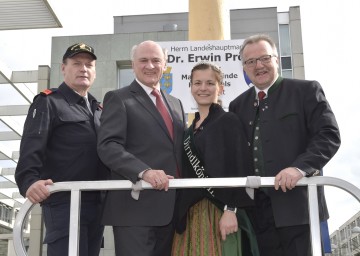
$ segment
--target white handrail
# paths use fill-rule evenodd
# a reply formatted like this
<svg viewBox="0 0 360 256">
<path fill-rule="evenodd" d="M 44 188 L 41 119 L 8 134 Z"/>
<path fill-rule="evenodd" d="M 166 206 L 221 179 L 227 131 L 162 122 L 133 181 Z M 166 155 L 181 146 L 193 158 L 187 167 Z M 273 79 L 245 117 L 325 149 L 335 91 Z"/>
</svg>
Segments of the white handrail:
<svg viewBox="0 0 360 256">
<path fill-rule="evenodd" d="M 78 256 L 78 246 L 79 236 L 78 232 L 79 214 L 81 191 L 98 190 L 129 190 L 133 189 L 133 184 L 129 181 L 117 180 L 119 181 L 98 181 L 64 182 L 59 182 L 52 185 L 48 186 L 50 193 L 54 193 L 62 191 L 71 191 L 71 205 L 69 229 L 69 256 Z M 318 207 L 317 186 L 327 185 L 337 187 L 346 191 L 352 195 L 360 202 L 360 189 L 348 182 L 337 178 L 321 176 L 321 177 L 302 178 L 297 184 L 297 186 L 308 186 L 308 191 L 309 211 L 311 234 L 312 252 L 312 256 L 321 256 L 321 246 L 320 227 L 318 211 Z M 169 189 L 201 188 L 210 187 L 214 188 L 225 187 L 246 187 L 247 178 L 208 178 L 200 179 L 197 178 L 193 179 L 178 179 L 170 180 Z M 21 208 L 16 217 L 13 231 L 13 235 L 15 251 L 17 256 L 27 256 L 23 241 L 23 236 L 24 222 L 34 205 L 27 199 Z M 262 177 L 260 187 L 272 187 L 274 183 L 274 177 Z M 140 184 L 143 189 L 152 189 L 151 185 L 141 180 Z"/>
</svg>

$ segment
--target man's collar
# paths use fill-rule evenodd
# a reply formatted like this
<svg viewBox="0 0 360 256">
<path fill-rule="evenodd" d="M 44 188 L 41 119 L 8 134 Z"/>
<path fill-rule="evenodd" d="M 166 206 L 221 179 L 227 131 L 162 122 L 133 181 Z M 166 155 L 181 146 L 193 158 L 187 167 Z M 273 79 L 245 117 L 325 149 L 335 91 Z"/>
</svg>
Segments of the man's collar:
<svg viewBox="0 0 360 256">
<path fill-rule="evenodd" d="M 265 98 L 268 97 L 268 93 L 270 93 L 276 89 L 279 86 L 280 82 L 284 79 L 280 76 L 277 76 L 277 77 L 270 86 L 265 89 L 261 90 L 255 86 L 254 86 L 256 94 L 257 95 L 258 95 L 258 92 L 261 91 L 265 92 L 266 94 Z M 259 96 L 255 96 L 257 97 Z"/>
<path fill-rule="evenodd" d="M 149 96 L 151 93 L 154 89 L 155 88 L 152 88 L 148 86 L 147 86 L 142 83 L 136 78 L 135 78 L 138 83 L 145 91 Z M 156 87 L 156 88 L 160 93 L 160 84 L 158 83 Z"/>
<path fill-rule="evenodd" d="M 71 88 L 64 82 L 59 86 L 59 91 L 64 95 L 67 101 L 71 104 L 76 104 L 82 97 L 82 96 Z M 87 97 L 89 102 L 96 101 L 96 99 L 89 93 L 87 93 L 86 97 Z"/>
</svg>

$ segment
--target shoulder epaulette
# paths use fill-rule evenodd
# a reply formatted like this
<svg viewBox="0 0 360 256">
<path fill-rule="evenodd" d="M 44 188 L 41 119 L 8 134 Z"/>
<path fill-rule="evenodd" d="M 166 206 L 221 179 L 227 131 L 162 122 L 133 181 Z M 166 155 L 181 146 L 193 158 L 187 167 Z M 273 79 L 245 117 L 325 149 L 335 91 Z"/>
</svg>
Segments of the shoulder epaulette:
<svg viewBox="0 0 360 256">
<path fill-rule="evenodd" d="M 41 95 L 47 96 L 51 94 L 57 90 L 57 88 L 49 88 L 51 89 L 46 89 L 40 93 L 43 94 Z"/>
</svg>

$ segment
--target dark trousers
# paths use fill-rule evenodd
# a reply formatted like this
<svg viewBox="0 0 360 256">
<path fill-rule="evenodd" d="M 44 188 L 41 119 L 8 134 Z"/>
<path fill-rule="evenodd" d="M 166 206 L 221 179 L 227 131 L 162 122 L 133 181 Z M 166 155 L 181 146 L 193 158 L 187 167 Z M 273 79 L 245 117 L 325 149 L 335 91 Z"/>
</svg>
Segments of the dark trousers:
<svg viewBox="0 0 360 256">
<path fill-rule="evenodd" d="M 44 242 L 47 246 L 47 256 L 61 256 L 68 255 L 69 241 L 70 203 L 60 203 L 58 204 L 47 204 L 42 206 L 42 209 L 46 231 Z M 104 226 L 100 224 L 100 203 L 82 203 L 80 217 L 80 229 L 79 252 L 79 256 L 98 256 L 99 254 L 103 236 Z"/>
<path fill-rule="evenodd" d="M 114 226 L 113 228 L 115 247 L 116 256 L 171 256 L 172 243 L 174 234 L 174 229 L 171 223 L 169 225 L 157 227 L 150 226 L 144 227 L 141 226 L 137 227 L 130 226 L 132 227 Z"/>
<path fill-rule="evenodd" d="M 255 194 L 255 208 L 248 211 L 249 217 L 251 219 L 256 235 L 261 256 L 311 256 L 311 250 L 310 227 L 309 225 L 301 225 L 277 228 L 275 225 L 271 202 L 270 198 L 262 190 L 257 190 Z"/>
</svg>

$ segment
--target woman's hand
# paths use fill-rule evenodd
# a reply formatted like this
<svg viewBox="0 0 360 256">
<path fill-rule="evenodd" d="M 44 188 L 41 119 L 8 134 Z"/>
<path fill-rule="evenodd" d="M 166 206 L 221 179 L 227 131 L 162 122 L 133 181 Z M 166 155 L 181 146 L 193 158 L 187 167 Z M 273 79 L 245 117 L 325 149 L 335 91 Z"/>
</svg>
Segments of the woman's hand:
<svg viewBox="0 0 360 256">
<path fill-rule="evenodd" d="M 238 223 L 236 215 L 236 213 L 231 211 L 224 211 L 224 212 L 219 222 L 219 226 L 222 239 L 224 241 L 226 240 L 226 236 L 232 233 L 234 233 L 238 231 Z"/>
</svg>

